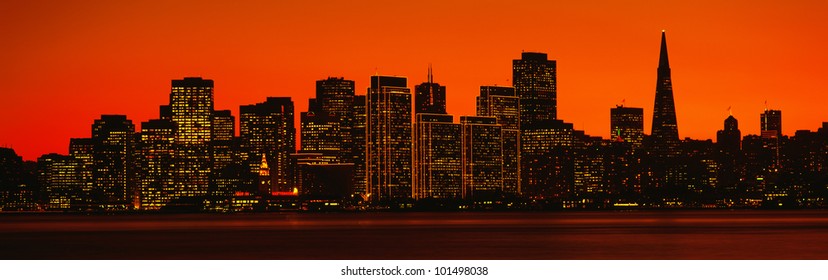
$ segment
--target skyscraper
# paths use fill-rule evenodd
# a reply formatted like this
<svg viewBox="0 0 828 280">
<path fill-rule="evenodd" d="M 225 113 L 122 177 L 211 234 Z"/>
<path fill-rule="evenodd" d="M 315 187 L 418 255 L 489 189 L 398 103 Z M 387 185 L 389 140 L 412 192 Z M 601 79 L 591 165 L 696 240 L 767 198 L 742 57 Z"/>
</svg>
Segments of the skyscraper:
<svg viewBox="0 0 828 280">
<path fill-rule="evenodd" d="M 94 156 L 93 172 L 94 184 L 94 198 L 108 210 L 121 210 L 131 208 L 135 202 L 135 185 L 136 187 L 133 153 L 135 143 L 133 142 L 135 129 L 133 122 L 123 115 L 102 115 L 100 119 L 94 121 L 92 128 L 92 136 Z"/>
<path fill-rule="evenodd" d="M 766 108 L 763 113 L 760 114 L 761 136 L 764 148 L 771 152 L 773 159 L 773 167 L 779 167 L 781 160 L 781 148 L 782 144 L 780 140 L 782 137 L 782 114 L 780 110 L 770 110 Z"/>
<path fill-rule="evenodd" d="M 308 112 L 314 112 L 315 115 L 325 115 L 327 119 L 337 124 L 339 135 L 327 142 L 336 143 L 340 146 L 336 155 L 338 162 L 354 163 L 351 159 L 354 147 L 352 132 L 354 124 L 354 113 L 353 109 L 354 105 L 355 91 L 354 81 L 341 78 L 330 77 L 326 79 L 316 81 L 316 95 L 314 105 L 309 108 Z"/>
<path fill-rule="evenodd" d="M 357 95 L 354 99 L 353 109 L 354 118 L 351 136 L 353 143 L 351 151 L 350 159 L 354 166 L 354 172 L 353 185 L 355 194 L 365 196 L 368 192 L 366 165 L 367 161 L 366 157 L 367 139 L 367 95 Z"/>
<path fill-rule="evenodd" d="M 541 53 L 523 52 L 520 60 L 513 60 L 513 83 L 516 93 L 520 100 L 520 123 L 521 129 L 531 128 L 544 121 L 557 119 L 557 99 L 556 76 L 556 61 L 547 59 L 547 54 Z"/>
<path fill-rule="evenodd" d="M 429 65 L 427 82 L 415 86 L 415 114 L 423 113 L 438 114 L 447 114 L 446 107 L 446 87 L 434 82 L 433 80 L 432 67 Z"/>
<path fill-rule="evenodd" d="M 636 149 L 642 146 L 643 140 L 644 119 L 643 114 L 643 108 L 635 108 L 620 106 L 615 107 L 617 108 L 611 108 L 611 129 L 610 133 L 612 141 L 627 143 L 630 148 Z"/>
<path fill-rule="evenodd" d="M 782 137 L 782 115 L 781 110 L 770 110 L 766 108 L 763 113 L 760 114 L 761 134 L 764 137 Z"/>
<path fill-rule="evenodd" d="M 87 179 L 83 170 L 83 165 L 82 161 L 73 157 L 69 156 L 54 154 L 47 154 L 38 158 L 38 180 L 48 196 L 46 208 L 50 210 L 60 210 L 64 211 L 75 210 L 85 210 L 90 206 L 87 198 L 91 190 L 86 183 Z"/>
<path fill-rule="evenodd" d="M 237 188 L 240 180 L 237 176 L 232 176 L 229 171 L 239 165 L 235 162 L 240 158 L 237 154 L 238 148 L 238 142 L 235 136 L 235 119 L 229 110 L 216 110 L 213 114 L 213 135 L 211 143 L 212 155 L 211 186 L 209 192 L 210 195 L 224 197 L 231 196 Z"/>
<path fill-rule="evenodd" d="M 377 76 L 371 76 L 371 84 L 367 96 L 367 135 L 366 139 L 367 145 L 366 152 L 367 186 L 371 201 L 384 202 L 397 201 L 412 197 L 412 121 L 411 94 L 407 86 L 407 79 L 403 77 Z"/>
<path fill-rule="evenodd" d="M 497 125 L 497 118 L 490 117 L 461 116 L 462 134 L 462 158 L 463 198 L 475 198 L 488 197 L 502 193 L 503 189 L 503 179 L 502 136 L 501 125 Z"/>
<path fill-rule="evenodd" d="M 25 190 L 21 188 L 23 181 L 23 161 L 21 156 L 18 156 L 14 150 L 10 148 L 0 147 L 0 210 L 8 211 L 9 210 L 15 210 L 14 205 L 22 201 L 21 197 L 18 195 Z"/>
<path fill-rule="evenodd" d="M 240 106 L 240 136 L 242 140 L 243 149 L 247 154 L 247 160 L 250 173 L 259 174 L 259 169 L 262 164 L 262 154 L 264 154 L 270 169 L 270 174 L 273 178 L 272 182 L 273 192 L 288 192 L 294 189 L 290 165 L 290 154 L 296 153 L 296 132 L 294 122 L 294 102 L 288 97 L 268 97 L 265 102 L 251 105 Z"/>
<path fill-rule="evenodd" d="M 321 153 L 328 163 L 339 163 L 343 161 L 343 157 L 347 154 L 343 150 L 342 140 L 343 136 L 341 129 L 343 128 L 340 122 L 341 118 L 336 115 L 328 115 L 327 113 L 318 111 L 309 111 L 300 113 L 300 123 L 301 127 L 300 134 L 301 138 L 300 145 L 300 151 L 303 153 Z"/>
<path fill-rule="evenodd" d="M 723 187 L 734 191 L 744 170 L 740 160 L 744 157 L 741 148 L 741 133 L 738 127 L 738 122 L 736 118 L 730 115 L 724 121 L 724 129 L 717 132 L 717 148 L 718 156 L 717 160 L 718 166 L 718 181 Z"/>
<path fill-rule="evenodd" d="M 416 121 L 414 125 L 414 162 L 413 166 L 414 180 L 413 195 L 415 199 L 431 198 L 444 199 L 460 198 L 462 181 L 461 172 L 461 126 L 453 122 L 453 117 L 449 115 L 420 113 L 416 115 Z"/>
<path fill-rule="evenodd" d="M 520 115 L 519 98 L 516 96 L 514 87 L 492 86 L 480 86 L 480 95 L 476 98 L 477 104 L 477 116 L 495 117 L 501 128 L 503 171 L 503 192 L 510 194 L 517 194 L 521 193 L 520 180 Z"/>
<path fill-rule="evenodd" d="M 737 154 L 741 149 L 741 133 L 738 127 L 738 120 L 730 114 L 725 120 L 723 130 L 719 130 L 717 133 L 717 143 L 719 146 L 719 150 L 733 155 Z"/>
<path fill-rule="evenodd" d="M 520 114 L 519 99 L 516 95 L 515 88 L 502 86 L 480 86 L 480 94 L 476 99 L 476 108 L 477 116 L 488 116 L 497 118 L 497 123 L 503 126 L 504 129 L 516 130 L 520 130 Z"/>
<path fill-rule="evenodd" d="M 175 168 L 175 153 L 174 148 L 176 129 L 175 123 L 170 120 L 156 119 L 141 123 L 140 143 L 139 147 L 140 177 L 140 210 L 157 210 L 165 206 L 171 201 L 177 199 L 180 194 L 176 192 L 175 178 L 174 174 Z"/>
<path fill-rule="evenodd" d="M 653 114 L 653 122 L 651 135 L 653 152 L 659 157 L 666 157 L 670 158 L 678 156 L 679 151 L 678 147 L 679 143 L 678 129 L 676 118 L 676 112 L 673 94 L 672 82 L 667 49 L 666 36 L 664 31 L 662 31 L 661 43 L 659 61 L 657 72 L 657 80 L 656 91 Z"/>
<path fill-rule="evenodd" d="M 90 204 L 95 202 L 91 195 L 91 191 L 94 187 L 95 181 L 93 175 L 93 170 L 95 166 L 95 158 L 94 147 L 95 149 L 94 141 L 90 138 L 70 138 L 69 155 L 81 161 L 82 165 L 83 178 L 85 178 L 86 189 L 89 190 L 86 198 Z"/>
<path fill-rule="evenodd" d="M 170 104 L 170 117 L 177 127 L 174 139 L 175 163 L 175 197 L 202 196 L 207 195 L 210 182 L 210 177 L 212 166 L 211 142 L 213 137 L 214 84 L 212 80 L 206 80 L 199 77 L 188 77 L 181 80 L 173 80 L 171 85 Z"/>
<path fill-rule="evenodd" d="M 576 141 L 573 125 L 559 120 L 549 120 L 539 128 L 521 131 L 521 186 L 524 193 L 533 197 L 548 198 L 561 195 L 569 191 L 573 183 L 573 164 L 575 159 L 574 148 Z"/>
</svg>

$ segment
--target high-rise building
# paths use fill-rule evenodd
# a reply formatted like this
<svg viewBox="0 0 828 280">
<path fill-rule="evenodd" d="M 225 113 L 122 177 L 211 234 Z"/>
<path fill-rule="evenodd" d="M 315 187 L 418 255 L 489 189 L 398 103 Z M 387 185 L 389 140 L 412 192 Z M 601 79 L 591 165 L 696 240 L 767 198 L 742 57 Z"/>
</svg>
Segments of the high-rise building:
<svg viewBox="0 0 828 280">
<path fill-rule="evenodd" d="M 446 107 L 446 87 L 434 82 L 433 80 L 432 67 L 429 65 L 427 82 L 415 86 L 415 114 L 423 113 L 438 114 L 447 114 Z"/>
<path fill-rule="evenodd" d="M 770 138 L 771 137 L 782 137 L 782 115 L 781 110 L 773 110 L 765 109 L 763 113 L 760 114 L 761 133 L 762 137 Z"/>
<path fill-rule="evenodd" d="M 83 166 L 82 170 L 83 174 L 82 177 L 86 179 L 86 189 L 90 190 L 90 194 L 92 189 L 94 188 L 95 181 L 93 175 L 93 171 L 95 164 L 94 141 L 90 138 L 70 138 L 69 155 L 81 161 Z M 93 203 L 91 195 L 86 196 L 90 203 Z"/>
<path fill-rule="evenodd" d="M 220 169 L 231 163 L 233 159 L 231 146 L 235 136 L 235 119 L 231 114 L 230 110 L 220 110 L 214 111 L 213 118 L 213 135 L 212 139 L 213 149 L 213 163 L 215 169 Z"/>
<path fill-rule="evenodd" d="M 90 205 L 88 198 L 91 191 L 88 187 L 86 175 L 82 161 L 73 157 L 69 156 L 54 154 L 47 154 L 38 158 L 38 175 L 41 186 L 45 191 L 48 197 L 46 208 L 49 210 L 68 211 L 73 210 L 86 210 Z"/>
<path fill-rule="evenodd" d="M 610 109 L 611 120 L 611 140 L 620 142 L 627 143 L 630 148 L 636 149 L 642 146 L 643 140 L 644 119 L 643 114 L 643 108 L 635 108 L 620 106 Z"/>
<path fill-rule="evenodd" d="M 389 202 L 412 198 L 412 121 L 411 94 L 407 86 L 407 79 L 403 77 L 379 76 L 371 76 L 371 84 L 367 96 L 366 152 L 367 188 L 371 200 L 377 202 Z"/>
<path fill-rule="evenodd" d="M 501 125 L 501 130 L 503 165 L 503 192 L 510 194 L 517 194 L 521 193 L 520 180 L 520 115 L 519 98 L 516 96 L 514 87 L 492 86 L 480 86 L 480 95 L 476 98 L 477 102 L 477 116 L 482 116 L 495 117 L 497 120 L 497 124 Z"/>
<path fill-rule="evenodd" d="M 544 121 L 557 119 L 557 99 L 556 76 L 556 61 L 547 59 L 547 54 L 541 53 L 523 52 L 520 59 L 513 60 L 513 83 L 516 93 L 520 100 L 520 123 L 521 129 L 531 128 Z"/>
<path fill-rule="evenodd" d="M 569 191 L 573 185 L 573 176 L 574 148 L 576 142 L 573 125 L 559 120 L 551 120 L 541 124 L 538 128 L 521 131 L 521 186 L 524 193 L 533 197 L 547 198 L 560 196 Z"/>
<path fill-rule="evenodd" d="M 491 117 L 462 116 L 460 121 L 462 128 L 462 158 L 463 198 L 472 198 L 489 197 L 503 192 L 503 167 L 502 136 L 501 125 L 497 124 L 497 118 Z"/>
<path fill-rule="evenodd" d="M 300 151 L 303 153 L 321 153 L 328 163 L 339 163 L 343 161 L 343 156 L 348 154 L 343 151 L 342 139 L 343 137 L 341 122 L 342 119 L 334 115 L 328 115 L 326 112 L 312 111 L 302 112 L 300 116 L 301 132 Z"/>
<path fill-rule="evenodd" d="M 477 116 L 488 116 L 497 118 L 497 123 L 502 125 L 503 129 L 520 130 L 520 114 L 519 99 L 516 95 L 515 88 L 502 86 L 480 86 L 480 94 L 476 99 L 476 108 Z"/>
<path fill-rule="evenodd" d="M 94 141 L 90 138 L 71 138 L 69 148 L 69 155 L 74 157 L 82 161 L 86 165 L 90 166 L 90 171 L 92 166 L 94 163 Z"/>
<path fill-rule="evenodd" d="M 308 112 L 313 112 L 318 115 L 320 114 L 325 115 L 334 123 L 338 124 L 339 136 L 336 136 L 338 143 L 340 147 L 336 156 L 340 162 L 354 163 L 351 159 L 354 147 L 352 132 L 354 124 L 354 106 L 355 90 L 354 81 L 341 78 L 336 78 L 330 77 L 324 80 L 320 80 L 316 82 L 316 90 L 315 105 L 310 107 Z"/>
<path fill-rule="evenodd" d="M 738 120 L 730 114 L 724 121 L 724 129 L 717 132 L 717 142 L 720 151 L 728 153 L 732 155 L 736 155 L 741 149 L 741 133 L 738 127 Z"/>
<path fill-rule="evenodd" d="M 450 115 L 422 113 L 416 115 L 413 134 L 414 144 L 414 158 L 413 169 L 414 176 L 413 195 L 414 199 L 434 198 L 439 199 L 456 199 L 462 196 L 461 188 L 462 184 L 461 161 L 462 156 L 461 149 L 461 125 L 452 122 L 454 118 Z"/>
<path fill-rule="evenodd" d="M 236 120 L 230 112 L 230 110 L 217 110 L 213 112 L 213 141 L 226 141 L 233 140 L 233 137 L 236 136 Z"/>
<path fill-rule="evenodd" d="M 573 194 L 579 197 L 594 197 L 595 194 L 609 191 L 604 184 L 606 171 L 604 157 L 607 150 L 601 138 L 588 136 L 581 131 L 575 131 L 576 137 L 581 139 L 575 153 L 575 159 L 573 163 Z"/>
<path fill-rule="evenodd" d="M 676 113 L 668 54 L 665 32 L 662 32 L 661 44 L 658 68 L 657 71 L 657 80 L 656 91 L 653 114 L 653 122 L 651 135 L 653 152 L 659 157 L 673 158 L 678 156 L 680 139 L 679 141 Z"/>
<path fill-rule="evenodd" d="M 781 140 L 782 136 L 782 114 L 780 110 L 770 110 L 766 108 L 763 113 L 760 114 L 761 136 L 763 140 L 763 146 L 772 153 L 773 161 L 773 167 L 779 167 L 782 156 L 781 154 L 782 146 Z"/>
<path fill-rule="evenodd" d="M 175 171 L 175 152 L 174 148 L 176 129 L 175 123 L 170 120 L 156 119 L 141 123 L 139 150 L 140 174 L 140 210 L 158 210 L 179 197 L 180 193 L 176 192 Z"/>
<path fill-rule="evenodd" d="M 214 101 L 214 84 L 212 80 L 206 80 L 199 77 L 188 77 L 181 80 L 173 80 L 171 85 L 170 104 L 170 119 L 176 124 L 176 131 L 174 139 L 176 197 L 207 196 L 211 178 L 212 164 L 211 142 L 213 138 Z"/>
<path fill-rule="evenodd" d="M 20 187 L 23 185 L 23 161 L 21 156 L 17 155 L 13 149 L 9 148 L 0 147 L 0 210 L 6 211 L 11 210 L 19 210 L 14 206 L 18 203 L 22 202 L 23 200 L 20 194 L 26 192 L 26 190 Z M 33 195 L 29 193 L 28 197 L 33 199 Z"/>
<path fill-rule="evenodd" d="M 357 95 L 354 99 L 353 110 L 354 118 L 352 131 L 351 135 L 353 143 L 351 151 L 350 159 L 354 166 L 354 177 L 353 179 L 354 193 L 361 196 L 367 196 L 368 191 L 366 163 L 367 163 L 366 153 L 367 143 L 367 100 L 366 95 Z"/>
<path fill-rule="evenodd" d="M 213 196 L 227 197 L 233 195 L 237 188 L 240 178 L 228 171 L 236 165 L 238 146 L 238 142 L 235 137 L 235 119 L 232 115 L 230 110 L 219 110 L 213 112 L 213 137 L 211 142 L 212 154 L 211 186 L 208 193 Z"/>
<path fill-rule="evenodd" d="M 296 152 L 296 132 L 294 122 L 294 102 L 288 97 L 268 97 L 265 102 L 251 105 L 240 106 L 240 136 L 242 140 L 242 148 L 247 154 L 247 160 L 250 173 L 259 174 L 259 169 L 262 164 L 262 155 L 265 155 L 270 169 L 269 173 L 273 176 L 271 192 L 289 192 L 294 188 L 292 178 L 289 155 Z"/>
<path fill-rule="evenodd" d="M 717 157 L 718 167 L 718 182 L 726 189 L 734 190 L 739 181 L 742 176 L 743 171 L 741 159 L 742 159 L 741 142 L 741 133 L 738 127 L 738 122 L 736 118 L 731 115 L 725 118 L 723 130 L 719 130 L 717 133 L 718 159 Z"/>
<path fill-rule="evenodd" d="M 135 205 L 137 197 L 135 192 L 136 188 L 135 164 L 133 156 L 135 146 L 134 139 L 135 126 L 125 115 L 102 115 L 100 119 L 94 121 L 92 128 L 92 136 L 94 156 L 94 161 L 92 174 L 94 182 L 93 198 L 107 210 L 122 210 L 131 208 Z"/>
</svg>

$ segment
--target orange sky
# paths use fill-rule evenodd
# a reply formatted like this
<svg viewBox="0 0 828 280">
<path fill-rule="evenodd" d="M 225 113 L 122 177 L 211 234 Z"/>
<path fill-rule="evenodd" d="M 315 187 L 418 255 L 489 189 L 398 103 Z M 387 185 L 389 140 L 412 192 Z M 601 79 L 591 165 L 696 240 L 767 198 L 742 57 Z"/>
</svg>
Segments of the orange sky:
<svg viewBox="0 0 828 280">
<path fill-rule="evenodd" d="M 428 62 L 434 65 L 435 81 L 447 86 L 449 114 L 474 115 L 474 100 L 480 85 L 510 85 L 512 59 L 518 58 L 522 50 L 544 52 L 558 62 L 558 117 L 593 135 L 609 136 L 609 109 L 625 98 L 627 106 L 645 108 L 645 133 L 650 132 L 660 34 L 666 28 L 680 136 L 701 139 L 715 138 L 731 104 L 743 134 L 758 134 L 759 116 L 766 99 L 771 108 L 783 110 L 784 134 L 800 129 L 814 130 L 826 121 L 828 46 L 828 1 L 667 1 L 661 4 L 650 1 L 544 1 L 512 3 L 508 1 L 25 1 L 0 1 L 0 146 L 12 147 L 28 161 L 48 152 L 67 153 L 69 137 L 89 137 L 92 122 L 102 114 L 125 114 L 137 124 L 157 116 L 159 104 L 167 104 L 171 80 L 194 75 L 215 80 L 216 109 L 231 109 L 236 118 L 239 106 L 263 101 L 268 96 L 291 96 L 296 104 L 296 114 L 307 109 L 307 99 L 314 94 L 316 80 L 338 75 L 356 81 L 357 94 L 364 94 L 370 75 L 376 73 L 409 77 L 409 88 L 426 80 Z"/>
</svg>

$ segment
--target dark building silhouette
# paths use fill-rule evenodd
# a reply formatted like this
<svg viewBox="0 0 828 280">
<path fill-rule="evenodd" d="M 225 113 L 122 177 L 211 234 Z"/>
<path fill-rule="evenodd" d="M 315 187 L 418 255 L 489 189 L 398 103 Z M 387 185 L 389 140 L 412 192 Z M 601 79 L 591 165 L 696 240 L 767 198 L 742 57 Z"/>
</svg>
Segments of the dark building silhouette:
<svg viewBox="0 0 828 280">
<path fill-rule="evenodd" d="M 611 140 L 613 141 L 625 143 L 633 149 L 637 149 L 641 147 L 643 143 L 644 116 L 643 112 L 643 108 L 624 107 L 623 105 L 610 109 L 610 130 Z"/>
<path fill-rule="evenodd" d="M 560 197 L 569 192 L 574 183 L 574 149 L 577 143 L 573 125 L 559 120 L 550 120 L 539 125 L 540 128 L 525 130 L 521 131 L 521 186 L 524 193 L 531 197 L 545 198 Z"/>
<path fill-rule="evenodd" d="M 775 137 L 782 137 L 782 114 L 781 110 L 772 110 L 766 109 L 760 115 L 761 135 L 766 138 Z"/>
<path fill-rule="evenodd" d="M 678 181 L 680 184 L 681 189 L 677 191 L 678 199 L 687 203 L 694 203 L 699 205 L 689 205 L 692 206 L 714 203 L 712 196 L 718 186 L 719 164 L 716 160 L 716 147 L 712 140 L 694 140 L 687 138 L 681 143 L 681 149 L 682 157 L 680 163 L 682 165 L 681 172 L 681 176 Z"/>
<path fill-rule="evenodd" d="M 207 196 L 211 178 L 211 172 L 213 168 L 211 146 L 213 138 L 214 100 L 214 84 L 212 80 L 206 80 L 199 77 L 188 77 L 181 80 L 172 80 L 170 98 L 170 118 L 176 126 L 176 131 L 174 139 L 175 167 L 175 197 Z M 166 113 L 163 109 L 161 113 L 162 119 Z"/>
<path fill-rule="evenodd" d="M 741 133 L 738 126 L 738 120 L 730 114 L 724 121 L 724 129 L 717 132 L 717 143 L 721 151 L 734 155 L 738 154 L 741 149 Z"/>
<path fill-rule="evenodd" d="M 412 193 L 412 121 L 411 94 L 407 86 L 407 79 L 402 77 L 378 76 L 371 76 L 371 84 L 367 96 L 367 123 L 366 152 L 367 188 L 371 201 L 382 202 L 397 201 L 410 198 Z"/>
<path fill-rule="evenodd" d="M 353 178 L 353 164 L 349 163 L 315 163 L 306 161 L 297 163 L 297 170 L 299 186 L 299 194 L 303 196 L 308 201 L 313 202 L 317 200 L 328 202 L 328 206 L 332 203 L 338 204 L 353 193 L 353 181 L 349 180 L 343 180 L 342 178 Z"/>
<path fill-rule="evenodd" d="M 137 203 L 135 167 L 134 154 L 135 145 L 134 138 L 135 128 L 131 120 L 123 115 L 102 115 L 100 119 L 96 120 L 92 126 L 92 135 L 94 164 L 92 173 L 94 181 L 93 198 L 107 210 L 123 210 L 132 208 Z"/>
<path fill-rule="evenodd" d="M 521 129 L 530 128 L 545 121 L 557 119 L 557 99 L 556 76 L 556 61 L 547 59 L 547 54 L 541 53 L 523 52 L 520 59 L 513 60 L 513 83 L 516 93 L 520 100 L 520 121 Z"/>
<path fill-rule="evenodd" d="M 461 129 L 460 124 L 453 123 L 453 117 L 449 115 L 421 113 L 416 115 L 413 134 L 414 143 L 413 180 L 413 199 L 420 199 L 432 198 L 439 199 L 453 199 L 461 197 L 462 176 Z"/>
<path fill-rule="evenodd" d="M 446 107 L 446 87 L 434 82 L 433 80 L 432 67 L 429 65 L 427 82 L 415 86 L 415 97 L 414 102 L 415 110 L 415 114 L 423 113 L 438 114 L 447 114 Z"/>
<path fill-rule="evenodd" d="M 262 164 L 262 155 L 264 154 L 270 169 L 270 174 L 273 178 L 272 182 L 273 192 L 290 192 L 294 188 L 292 178 L 290 163 L 290 154 L 296 153 L 296 131 L 294 123 L 294 103 L 289 97 L 268 97 L 265 102 L 252 105 L 245 105 L 240 107 L 240 137 L 242 141 L 242 148 L 247 155 L 246 158 L 250 172 L 254 174 L 260 174 L 259 169 Z"/>
<path fill-rule="evenodd" d="M 653 114 L 653 121 L 651 139 L 652 151 L 659 157 L 676 157 L 679 151 L 678 147 L 680 140 L 679 140 L 675 106 L 669 62 L 665 32 L 662 32 L 661 44 L 657 76 L 656 91 Z"/>
<path fill-rule="evenodd" d="M 575 155 L 573 163 L 573 184 L 572 193 L 576 198 L 580 198 L 581 204 L 590 204 L 595 203 L 594 198 L 598 195 L 608 192 L 605 183 L 604 175 L 606 171 L 605 162 L 605 157 L 606 149 L 604 141 L 599 137 L 594 137 L 586 135 L 583 131 L 576 131 L 574 133 L 576 140 Z"/>
<path fill-rule="evenodd" d="M 35 174 L 27 174 L 24 166 L 25 164 L 22 159 L 13 149 L 9 148 L 0 147 L 0 208 L 4 211 L 32 211 L 38 209 L 38 197 L 40 193 L 35 179 L 28 183 L 27 177 Z"/>
<path fill-rule="evenodd" d="M 740 181 L 744 173 L 742 166 L 742 161 L 743 157 L 741 143 L 741 133 L 738 127 L 738 120 L 730 114 L 725 120 L 723 130 L 718 130 L 716 143 L 718 154 L 717 159 L 719 170 L 718 182 L 722 188 L 729 192 L 735 192 Z"/>
<path fill-rule="evenodd" d="M 503 191 L 508 194 L 516 195 L 521 193 L 520 180 L 520 174 L 521 170 L 520 163 L 520 102 L 513 87 L 491 86 L 480 86 L 480 95 L 476 98 L 477 104 L 476 105 L 477 116 L 497 117 L 497 124 L 501 125 L 501 132 L 503 159 Z"/>
<path fill-rule="evenodd" d="M 774 167 L 779 167 L 781 163 L 783 141 L 782 128 L 782 114 L 780 110 L 770 110 L 766 108 L 760 115 L 761 134 L 760 135 L 763 140 L 763 146 L 770 150 L 773 160 Z"/>
</svg>

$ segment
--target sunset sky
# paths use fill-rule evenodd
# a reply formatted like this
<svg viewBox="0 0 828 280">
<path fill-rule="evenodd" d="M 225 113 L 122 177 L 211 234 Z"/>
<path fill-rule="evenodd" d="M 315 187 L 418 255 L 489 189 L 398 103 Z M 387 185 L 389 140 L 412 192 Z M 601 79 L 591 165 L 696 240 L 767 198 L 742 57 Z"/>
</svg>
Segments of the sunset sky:
<svg viewBox="0 0 828 280">
<path fill-rule="evenodd" d="M 433 65 L 435 81 L 447 86 L 449 114 L 474 115 L 474 99 L 481 85 L 511 85 L 511 63 L 524 51 L 545 52 L 558 63 L 558 117 L 591 135 L 609 137 L 609 109 L 625 99 L 627 106 L 645 108 L 645 133 L 650 134 L 660 35 L 665 28 L 668 42 L 680 138 L 712 139 L 722 126 L 730 105 L 744 135 L 759 133 L 759 116 L 767 99 L 770 108 L 783 110 L 783 132 L 789 135 L 800 129 L 816 130 L 828 117 L 828 19 L 828 1 L 591 1 L 275 1 L 36 1 L 10 0 L 0 2 L 0 146 L 13 148 L 28 161 L 48 152 L 67 153 L 69 137 L 90 137 L 91 123 L 102 114 L 125 114 L 136 124 L 158 116 L 158 106 L 169 102 L 170 80 L 194 75 L 215 80 L 216 109 L 231 109 L 237 118 L 239 106 L 264 101 L 267 96 L 291 96 L 295 102 L 297 118 L 315 92 L 315 81 L 331 76 L 355 80 L 358 94 L 364 94 L 371 74 L 407 76 L 411 87 L 425 81 L 429 62 Z"/>
</svg>

